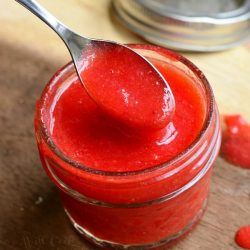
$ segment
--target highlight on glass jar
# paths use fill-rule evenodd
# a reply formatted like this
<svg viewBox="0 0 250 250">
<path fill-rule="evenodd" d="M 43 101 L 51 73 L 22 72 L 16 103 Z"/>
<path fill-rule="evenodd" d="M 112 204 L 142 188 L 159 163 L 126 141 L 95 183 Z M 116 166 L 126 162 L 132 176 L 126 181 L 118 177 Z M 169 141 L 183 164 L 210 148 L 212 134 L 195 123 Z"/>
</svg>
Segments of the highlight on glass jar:
<svg viewBox="0 0 250 250">
<path fill-rule="evenodd" d="M 48 176 L 58 188 L 66 213 L 76 230 L 85 238 L 97 246 L 109 249 L 164 249 L 182 238 L 195 227 L 201 218 L 206 208 L 213 165 L 219 150 L 221 137 L 218 111 L 210 85 L 201 71 L 189 61 L 180 55 L 163 48 L 151 45 L 129 45 L 135 50 L 147 58 L 161 73 L 169 84 L 175 99 L 175 113 L 170 122 L 165 127 L 155 131 L 148 130 L 144 131 L 128 128 L 108 115 L 93 102 L 81 85 L 71 63 L 60 69 L 47 85 L 36 107 L 35 124 L 36 136 L 42 164 Z"/>
</svg>

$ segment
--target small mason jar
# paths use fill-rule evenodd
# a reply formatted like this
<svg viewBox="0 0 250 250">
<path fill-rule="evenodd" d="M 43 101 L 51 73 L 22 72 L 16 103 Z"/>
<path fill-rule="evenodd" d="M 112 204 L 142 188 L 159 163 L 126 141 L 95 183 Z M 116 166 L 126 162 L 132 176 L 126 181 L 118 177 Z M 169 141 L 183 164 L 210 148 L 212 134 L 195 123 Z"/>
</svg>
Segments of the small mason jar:
<svg viewBox="0 0 250 250">
<path fill-rule="evenodd" d="M 153 62 L 157 62 L 163 67 L 169 65 L 183 71 L 198 88 L 203 97 L 205 108 L 205 119 L 203 128 L 189 147 L 169 161 L 143 170 L 124 172 L 112 172 L 94 169 L 80 164 L 69 158 L 59 150 L 53 141 L 45 121 L 42 110 L 50 109 L 51 101 L 59 89 L 65 84 L 71 84 L 76 77 L 73 65 L 71 63 L 60 69 L 47 85 L 36 107 L 35 124 L 36 136 L 40 155 L 43 166 L 48 176 L 58 187 L 66 213 L 76 230 L 85 238 L 96 245 L 108 249 L 165 249 L 187 234 L 199 221 L 206 207 L 212 168 L 219 150 L 221 138 L 219 116 L 211 88 L 203 73 L 189 61 L 180 55 L 163 48 L 150 45 L 131 45 L 135 50 Z"/>
</svg>

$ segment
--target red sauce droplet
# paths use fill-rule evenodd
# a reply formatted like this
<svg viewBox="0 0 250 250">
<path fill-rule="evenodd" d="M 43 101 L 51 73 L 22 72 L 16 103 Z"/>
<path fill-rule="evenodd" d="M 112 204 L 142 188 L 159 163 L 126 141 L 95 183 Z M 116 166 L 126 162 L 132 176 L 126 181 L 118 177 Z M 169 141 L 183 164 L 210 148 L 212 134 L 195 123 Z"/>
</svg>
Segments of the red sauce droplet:
<svg viewBox="0 0 250 250">
<path fill-rule="evenodd" d="M 241 247 L 245 249 L 250 249 L 250 224 L 249 226 L 245 226 L 240 228 L 237 232 L 235 236 L 235 240 L 237 244 Z"/>
<path fill-rule="evenodd" d="M 224 115 L 224 121 L 227 128 L 223 131 L 221 151 L 221 155 L 229 162 L 237 166 L 244 168 L 250 169 L 250 126 L 241 115 Z"/>
<path fill-rule="evenodd" d="M 165 127 L 170 121 L 175 107 L 174 98 L 170 89 L 166 82 L 152 65 L 148 63 L 141 57 L 136 55 L 132 50 L 127 48 L 114 46 L 112 44 L 105 46 L 96 46 L 90 47 L 83 55 L 83 70 L 80 74 L 84 85 L 92 99 L 111 116 L 134 128 L 147 129 L 159 129 Z"/>
</svg>

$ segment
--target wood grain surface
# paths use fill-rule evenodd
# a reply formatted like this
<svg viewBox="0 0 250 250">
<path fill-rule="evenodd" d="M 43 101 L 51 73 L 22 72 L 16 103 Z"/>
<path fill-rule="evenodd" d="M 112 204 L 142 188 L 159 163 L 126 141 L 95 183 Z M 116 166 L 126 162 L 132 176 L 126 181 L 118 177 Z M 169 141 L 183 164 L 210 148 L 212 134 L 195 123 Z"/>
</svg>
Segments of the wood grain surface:
<svg viewBox="0 0 250 250">
<path fill-rule="evenodd" d="M 97 249 L 78 237 L 65 215 L 55 188 L 45 175 L 40 164 L 36 147 L 33 126 L 34 106 L 45 84 L 57 69 L 69 61 L 70 57 L 63 44 L 50 29 L 14 1 L 6 0 L 1 0 L 0 9 L 0 176 L 0 250 L 88 250 Z M 187 238 L 171 249 L 176 250 L 230 250 L 241 249 L 234 244 L 234 234 L 238 227 L 250 223 L 250 171 L 238 168 L 229 164 L 219 157 L 216 162 L 212 182 L 208 209 L 200 224 Z M 203 54 L 183 53 L 202 69 L 213 87 L 217 102 L 221 113 L 242 113 L 250 122 L 250 44 L 227 51 L 215 53 Z M 78 32 L 88 36 L 113 40 L 125 43 L 129 42 L 146 43 L 124 28 L 111 17 L 109 7 L 111 2 L 107 0 L 39 0 L 43 4 L 59 18 Z"/>
</svg>

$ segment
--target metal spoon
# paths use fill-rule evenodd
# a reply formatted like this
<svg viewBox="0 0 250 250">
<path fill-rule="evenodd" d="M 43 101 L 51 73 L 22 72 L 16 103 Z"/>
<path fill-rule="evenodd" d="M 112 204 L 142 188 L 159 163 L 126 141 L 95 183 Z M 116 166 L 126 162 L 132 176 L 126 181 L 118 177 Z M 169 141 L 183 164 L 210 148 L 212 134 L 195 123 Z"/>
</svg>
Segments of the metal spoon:
<svg viewBox="0 0 250 250">
<path fill-rule="evenodd" d="M 87 38 L 79 35 L 72 31 L 67 27 L 59 21 L 39 4 L 33 0 L 15 0 L 22 5 L 38 17 L 43 21 L 56 32 L 63 41 L 67 47 L 70 53 L 74 63 L 76 70 L 81 81 L 86 90 L 93 99 L 96 99 L 91 95 L 93 94 L 88 91 L 88 87 L 84 82 L 80 73 L 83 69 L 84 65 L 82 58 L 86 55 L 88 55 L 88 51 L 98 49 L 98 50 L 106 48 L 111 49 L 115 49 L 124 50 L 127 55 L 129 50 L 129 56 L 137 60 L 137 62 L 139 58 L 142 61 L 140 62 L 145 64 L 145 71 L 150 69 L 155 76 L 163 83 L 165 87 L 167 86 L 168 97 L 168 101 L 167 106 L 169 106 L 169 114 L 172 114 L 174 109 L 174 99 L 171 91 L 167 83 L 158 70 L 145 58 L 137 53 L 133 50 L 126 46 L 115 42 Z M 99 104 L 101 104 L 97 102 L 100 100 L 94 100 Z M 109 109 L 109 107 L 105 107 L 103 108 Z"/>
</svg>

